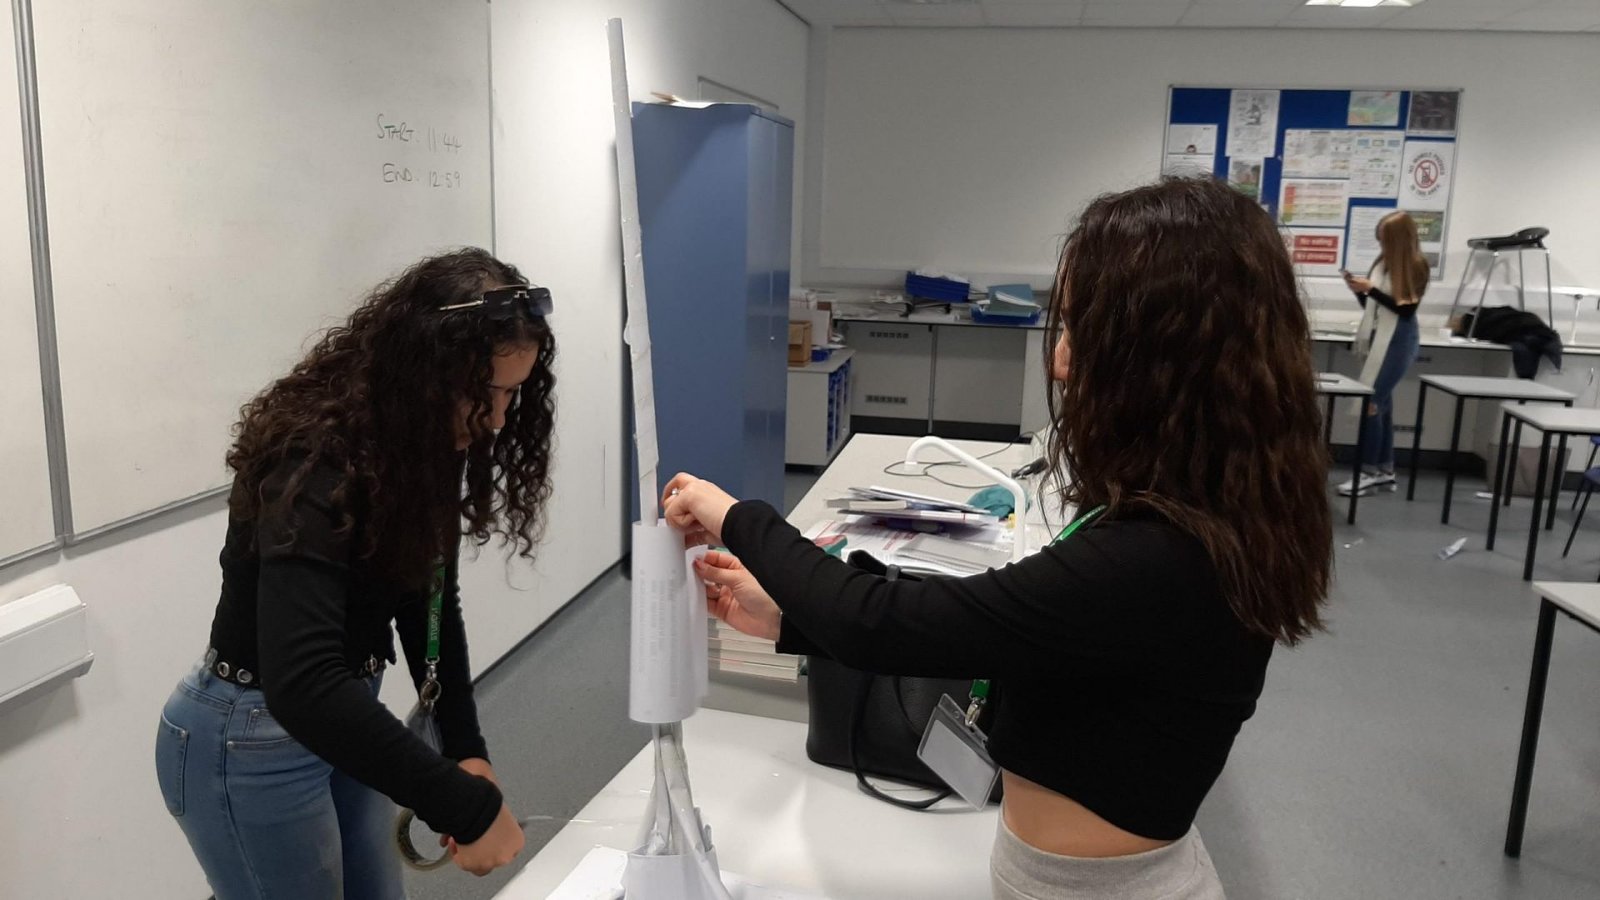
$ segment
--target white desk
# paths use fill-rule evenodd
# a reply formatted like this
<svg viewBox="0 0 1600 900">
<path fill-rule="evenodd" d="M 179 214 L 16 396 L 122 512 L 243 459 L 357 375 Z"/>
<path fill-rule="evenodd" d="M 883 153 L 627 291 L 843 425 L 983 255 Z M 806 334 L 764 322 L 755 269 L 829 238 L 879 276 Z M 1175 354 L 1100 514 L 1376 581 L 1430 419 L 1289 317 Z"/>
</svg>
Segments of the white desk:
<svg viewBox="0 0 1600 900">
<path fill-rule="evenodd" d="M 860 793 L 851 774 L 814 765 L 804 756 L 805 726 L 796 723 L 704 709 L 683 725 L 696 803 L 712 829 L 720 866 L 762 886 L 809 892 L 837 900 L 970 900 L 990 896 L 988 860 L 997 825 L 998 806 L 982 812 L 914 813 L 873 800 Z M 593 847 L 632 849 L 653 776 L 653 751 L 647 746 L 496 896 L 501 900 L 544 900 Z"/>
<path fill-rule="evenodd" d="M 1557 459 L 1564 459 L 1568 437 L 1600 435 L 1600 409 L 1543 406 L 1529 407 L 1507 403 L 1503 405 L 1502 435 L 1506 429 L 1506 420 L 1514 421 L 1515 427 L 1511 446 L 1520 446 L 1523 425 L 1543 432 L 1533 500 L 1533 510 L 1522 580 L 1530 582 L 1535 562 L 1552 440 L 1558 440 Z M 1492 551 L 1497 531 L 1499 510 L 1502 491 L 1509 502 L 1510 478 L 1496 475 L 1496 490 L 1491 502 L 1490 524 L 1486 548 Z M 1548 517 L 1543 526 L 1545 530 L 1553 529 L 1555 509 L 1561 483 L 1561 473 L 1557 472 L 1551 480 Z"/>
<path fill-rule="evenodd" d="M 906 451 L 917 438 L 891 435 L 856 434 L 787 517 L 788 521 L 802 531 L 834 514 L 826 506 L 827 499 L 845 495 L 850 487 L 880 486 L 906 490 L 950 500 L 966 501 L 986 480 L 982 475 L 961 465 L 939 467 L 935 472 L 946 481 L 973 487 L 952 487 L 926 477 L 898 477 L 884 473 L 885 466 L 904 459 Z M 985 461 L 1006 474 L 1036 458 L 1032 445 L 953 439 L 952 444 L 980 458 L 993 452 Z M 1047 508 L 1040 502 L 1033 487 L 1025 483 L 1033 504 L 1026 515 L 1030 548 L 1039 549 L 1053 537 L 1052 526 L 1058 531 L 1068 519 L 1058 510 Z M 951 461 L 950 457 L 935 449 L 927 449 L 922 462 Z M 897 466 L 891 471 L 914 471 L 906 466 Z"/>
<path fill-rule="evenodd" d="M 1369 399 L 1375 393 L 1371 387 L 1341 374 L 1333 373 L 1317 373 L 1316 393 L 1327 398 L 1325 439 L 1331 446 L 1334 408 L 1334 401 L 1341 397 L 1358 399 L 1359 406 L 1358 411 L 1359 417 L 1352 474 L 1352 490 L 1349 498 L 1347 524 L 1354 524 L 1356 518 L 1361 470 L 1365 447 L 1366 430 L 1363 426 Z"/>
<path fill-rule="evenodd" d="M 1501 377 L 1437 375 L 1421 375 L 1420 380 L 1406 500 L 1413 501 L 1417 479 L 1427 391 L 1430 387 L 1455 397 L 1451 439 L 1446 464 L 1446 481 L 1441 524 L 1448 524 L 1455 476 L 1455 461 L 1458 450 L 1465 400 L 1470 399 L 1489 399 L 1561 403 L 1570 407 L 1575 399 L 1573 393 L 1525 379 Z M 1498 479 L 1505 458 L 1506 436 L 1503 426 L 1500 444 L 1502 457 L 1495 462 L 1495 472 Z"/>
<path fill-rule="evenodd" d="M 1504 852 L 1507 856 L 1518 857 L 1520 853 L 1541 721 L 1556 613 L 1559 610 L 1594 631 L 1600 632 L 1600 584 L 1578 583 L 1536 582 L 1534 588 L 1541 600 L 1523 730 L 1520 744 Z"/>
</svg>

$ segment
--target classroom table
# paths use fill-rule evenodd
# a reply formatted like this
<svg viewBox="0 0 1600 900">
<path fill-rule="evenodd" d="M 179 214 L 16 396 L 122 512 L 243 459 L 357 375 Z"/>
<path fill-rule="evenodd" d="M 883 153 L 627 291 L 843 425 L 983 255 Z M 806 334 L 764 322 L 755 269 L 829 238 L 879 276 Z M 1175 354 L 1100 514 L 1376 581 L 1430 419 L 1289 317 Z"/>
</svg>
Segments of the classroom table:
<svg viewBox="0 0 1600 900">
<path fill-rule="evenodd" d="M 1359 420 L 1357 426 L 1357 439 L 1352 470 L 1352 490 L 1349 498 L 1347 523 L 1351 524 L 1355 522 L 1360 491 L 1355 489 L 1359 485 L 1366 432 L 1364 421 L 1369 403 L 1374 392 L 1372 388 L 1344 375 L 1331 373 L 1318 373 L 1317 378 L 1317 393 L 1327 397 L 1326 440 L 1331 443 L 1332 425 L 1335 401 L 1342 397 L 1360 398 Z"/>
<path fill-rule="evenodd" d="M 1430 387 L 1455 398 L 1450 445 L 1446 462 L 1446 481 L 1441 519 L 1441 524 L 1448 524 L 1451 509 L 1456 462 L 1465 402 L 1469 399 L 1494 399 L 1524 403 L 1530 400 L 1541 402 L 1558 402 L 1570 407 L 1576 397 L 1569 392 L 1524 379 L 1500 377 L 1438 375 L 1421 375 L 1406 497 L 1408 502 L 1413 500 L 1416 486 L 1427 392 Z M 1503 458 L 1505 450 L 1504 436 L 1500 450 Z M 1496 460 L 1497 473 L 1502 460 Z"/>
<path fill-rule="evenodd" d="M 1504 851 L 1507 856 L 1516 857 L 1520 855 L 1533 769 L 1540 729 L 1556 614 L 1560 611 L 1593 631 L 1600 632 L 1600 584 L 1581 583 L 1536 582 L 1534 588 L 1541 598 L 1523 728 L 1518 755 Z"/>
<path fill-rule="evenodd" d="M 695 800 L 712 829 L 720 867 L 755 884 L 843 900 L 913 897 L 940 900 L 989 896 L 988 856 L 997 826 L 998 806 L 976 813 L 952 801 L 947 811 L 931 814 L 899 809 L 860 793 L 853 774 L 813 764 L 805 757 L 805 724 L 703 708 L 683 724 Z M 497 895 L 498 900 L 545 900 L 596 846 L 632 850 L 653 776 L 653 749 L 647 745 Z M 892 487 L 952 500 L 966 500 L 986 479 L 964 466 L 941 466 L 933 471 L 950 485 L 925 477 L 901 477 L 884 472 L 918 471 L 900 464 L 914 437 L 856 434 L 787 517 L 790 523 L 803 530 L 836 514 L 825 503 L 853 486 Z M 951 443 L 1007 473 L 1035 459 L 1037 446 L 956 439 Z M 1036 503 L 1025 517 L 1031 548 L 1042 547 L 1065 519 Z M 931 447 L 919 459 L 925 463 L 951 459 Z"/>
<path fill-rule="evenodd" d="M 967 501 L 988 479 L 960 464 L 938 467 L 932 471 L 949 485 L 928 477 L 908 477 L 890 474 L 918 471 L 922 468 L 901 465 L 908 447 L 920 438 L 893 435 L 855 434 L 786 518 L 802 531 L 825 519 L 837 517 L 827 506 L 827 499 L 845 496 L 851 487 L 889 487 L 954 501 Z M 953 439 L 949 442 L 1007 474 L 1037 458 L 1040 448 L 1032 444 Z M 1043 547 L 1068 518 L 1051 504 L 1039 503 L 1035 491 L 1029 490 L 1031 505 L 1026 516 L 1030 549 Z M 931 447 L 918 458 L 922 463 L 949 461 L 953 458 Z"/>
<path fill-rule="evenodd" d="M 953 802 L 945 813 L 916 813 L 871 799 L 859 791 L 853 774 L 816 765 L 805 757 L 805 724 L 704 708 L 683 724 L 694 798 L 711 830 L 720 867 L 761 886 L 800 891 L 835 900 L 963 900 L 990 895 L 988 858 L 998 825 L 998 805 L 977 812 Z M 595 846 L 632 849 L 653 778 L 653 749 L 647 745 L 496 895 L 499 900 L 544 900 Z"/>
<path fill-rule="evenodd" d="M 1552 440 L 1557 440 L 1558 459 L 1564 458 L 1568 437 L 1600 435 L 1600 409 L 1560 407 L 1528 407 L 1506 402 L 1502 407 L 1501 446 L 1520 447 L 1521 430 L 1525 426 L 1543 432 L 1533 498 L 1533 508 L 1522 579 L 1527 582 L 1531 579 L 1535 561 L 1549 471 L 1549 457 Z M 1490 521 L 1486 549 L 1492 550 L 1494 546 L 1503 491 L 1509 506 L 1512 454 L 1502 453 L 1502 461 L 1497 467 L 1491 503 Z M 1557 473 L 1550 487 L 1548 518 L 1542 525 L 1545 530 L 1552 528 L 1562 473 Z M 1507 430 L 1514 420 L 1516 430 L 1507 445 Z"/>
</svg>

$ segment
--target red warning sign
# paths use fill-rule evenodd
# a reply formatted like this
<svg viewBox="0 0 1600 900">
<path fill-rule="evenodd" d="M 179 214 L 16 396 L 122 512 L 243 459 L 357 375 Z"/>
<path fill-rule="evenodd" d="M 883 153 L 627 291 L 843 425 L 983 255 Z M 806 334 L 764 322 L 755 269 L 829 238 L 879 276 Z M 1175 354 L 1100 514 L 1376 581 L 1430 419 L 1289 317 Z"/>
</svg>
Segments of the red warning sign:
<svg viewBox="0 0 1600 900">
<path fill-rule="evenodd" d="M 1341 236 L 1336 234 L 1294 234 L 1292 246 L 1292 261 L 1298 265 L 1338 265 L 1341 246 Z"/>
</svg>

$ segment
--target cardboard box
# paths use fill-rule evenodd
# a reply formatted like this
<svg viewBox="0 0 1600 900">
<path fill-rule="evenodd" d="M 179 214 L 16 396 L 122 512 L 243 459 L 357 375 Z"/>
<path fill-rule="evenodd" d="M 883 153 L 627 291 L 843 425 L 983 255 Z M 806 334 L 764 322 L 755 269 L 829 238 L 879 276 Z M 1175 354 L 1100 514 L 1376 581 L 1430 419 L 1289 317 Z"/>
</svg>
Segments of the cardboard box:
<svg viewBox="0 0 1600 900">
<path fill-rule="evenodd" d="M 808 321 L 797 322 L 791 321 L 788 328 L 788 365 L 793 366 L 802 366 L 808 364 L 810 359 L 812 339 L 812 323 Z"/>
</svg>

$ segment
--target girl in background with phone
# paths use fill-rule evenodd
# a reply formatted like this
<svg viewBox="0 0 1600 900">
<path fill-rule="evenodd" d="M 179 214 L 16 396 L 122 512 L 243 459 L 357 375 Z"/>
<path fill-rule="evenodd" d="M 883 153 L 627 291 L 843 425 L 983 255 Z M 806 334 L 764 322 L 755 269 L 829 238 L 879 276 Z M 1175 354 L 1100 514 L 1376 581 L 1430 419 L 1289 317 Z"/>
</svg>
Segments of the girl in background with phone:
<svg viewBox="0 0 1600 900">
<path fill-rule="evenodd" d="M 1393 212 L 1381 219 L 1376 229 L 1381 253 L 1365 279 L 1342 270 L 1343 279 L 1365 310 L 1357 335 L 1356 351 L 1365 358 L 1359 380 L 1375 389 L 1360 426 L 1366 430 L 1360 484 L 1348 480 L 1338 488 L 1342 496 L 1358 490 L 1364 495 L 1380 490 L 1396 491 L 1393 428 L 1393 392 L 1417 357 L 1421 341 L 1415 313 L 1427 286 L 1431 269 L 1422 252 L 1416 222 L 1404 211 Z"/>
</svg>

